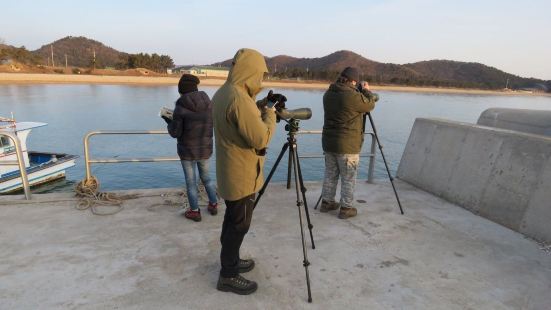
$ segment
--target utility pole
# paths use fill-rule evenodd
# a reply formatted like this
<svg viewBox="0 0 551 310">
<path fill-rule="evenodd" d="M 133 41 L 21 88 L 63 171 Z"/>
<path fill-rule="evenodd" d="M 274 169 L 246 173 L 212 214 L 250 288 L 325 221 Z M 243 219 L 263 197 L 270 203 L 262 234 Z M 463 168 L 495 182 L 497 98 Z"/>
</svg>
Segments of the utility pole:
<svg viewBox="0 0 551 310">
<path fill-rule="evenodd" d="M 505 89 L 508 89 L 509 78 L 508 77 L 506 81 L 506 85 Z"/>
<path fill-rule="evenodd" d="M 65 68 L 67 68 L 68 67 L 67 54 L 65 54 Z"/>
<path fill-rule="evenodd" d="M 93 49 L 93 70 L 97 69 L 96 68 L 96 56 L 95 49 Z"/>
<path fill-rule="evenodd" d="M 55 66 L 54 61 L 53 45 L 52 43 L 51 48 L 51 53 L 52 67 L 53 67 Z"/>
</svg>

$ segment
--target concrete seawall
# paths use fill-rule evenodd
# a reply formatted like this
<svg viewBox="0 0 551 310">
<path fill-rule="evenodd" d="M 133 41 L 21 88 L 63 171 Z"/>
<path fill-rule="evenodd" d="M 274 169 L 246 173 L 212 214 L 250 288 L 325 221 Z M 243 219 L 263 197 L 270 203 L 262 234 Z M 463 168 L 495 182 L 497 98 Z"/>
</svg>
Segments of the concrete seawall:
<svg viewBox="0 0 551 310">
<path fill-rule="evenodd" d="M 538 240 L 551 243 L 551 138 L 543 136 L 510 130 L 436 119 L 416 119 L 399 166 L 397 177 L 420 188 L 461 206 L 473 212 Z"/>
<path fill-rule="evenodd" d="M 484 111 L 480 116 L 477 122 L 478 125 L 507 129 L 528 133 L 536 134 L 540 135 L 551 136 L 551 111 L 545 111 L 521 109 L 497 108 L 491 108 Z"/>
</svg>

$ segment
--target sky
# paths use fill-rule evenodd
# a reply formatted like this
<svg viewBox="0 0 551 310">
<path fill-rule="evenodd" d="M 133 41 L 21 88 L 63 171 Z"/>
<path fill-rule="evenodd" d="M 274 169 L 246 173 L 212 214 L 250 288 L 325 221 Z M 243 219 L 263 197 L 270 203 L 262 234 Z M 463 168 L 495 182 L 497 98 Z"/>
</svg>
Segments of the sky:
<svg viewBox="0 0 551 310">
<path fill-rule="evenodd" d="M 166 54 L 172 57 L 176 64 L 209 64 L 231 58 L 238 49 L 243 47 L 254 48 L 267 56 L 286 55 L 297 57 L 322 57 L 339 50 L 350 50 L 374 61 L 401 64 L 434 59 L 443 59 L 482 63 L 516 75 L 551 80 L 551 40 L 549 34 L 551 27 L 551 0 L 502 1 L 488 0 L 470 1 L 426 0 L 288 1 L 237 0 L 233 1 L 196 0 L 162 1 L 125 0 L 113 1 L 0 0 L 2 15 L 0 19 L 0 38 L 7 44 L 26 47 L 32 50 L 66 36 L 84 36 L 101 42 L 120 51 L 135 53 L 141 52 Z"/>
</svg>

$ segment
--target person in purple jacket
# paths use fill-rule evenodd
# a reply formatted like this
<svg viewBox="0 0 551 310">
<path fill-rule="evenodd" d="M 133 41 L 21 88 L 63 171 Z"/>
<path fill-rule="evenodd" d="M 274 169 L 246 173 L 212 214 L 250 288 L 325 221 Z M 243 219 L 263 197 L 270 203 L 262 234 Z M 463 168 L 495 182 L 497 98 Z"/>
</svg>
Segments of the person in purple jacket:
<svg viewBox="0 0 551 310">
<path fill-rule="evenodd" d="M 213 152 L 213 136 L 212 103 L 206 92 L 198 91 L 197 85 L 201 82 L 195 75 L 185 74 L 179 79 L 178 90 L 180 97 L 176 102 L 172 120 L 162 117 L 167 123 L 167 128 L 170 136 L 177 139 L 177 150 L 184 171 L 189 207 L 180 211 L 185 217 L 197 222 L 201 221 L 201 215 L 198 203 L 198 188 L 196 174 L 196 166 L 200 178 L 205 187 L 209 201 L 207 210 L 212 215 L 216 215 L 218 210 L 216 189 L 214 181 L 209 177 L 209 159 Z"/>
</svg>

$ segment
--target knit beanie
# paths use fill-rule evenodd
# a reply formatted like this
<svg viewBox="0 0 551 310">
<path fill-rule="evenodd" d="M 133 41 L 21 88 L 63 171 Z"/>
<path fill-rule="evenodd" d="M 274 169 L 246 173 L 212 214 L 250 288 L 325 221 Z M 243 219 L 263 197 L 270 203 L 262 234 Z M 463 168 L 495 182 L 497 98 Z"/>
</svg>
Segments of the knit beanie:
<svg viewBox="0 0 551 310">
<path fill-rule="evenodd" d="M 183 74 L 180 79 L 178 85 L 178 93 L 183 94 L 196 91 L 198 90 L 197 86 L 200 82 L 200 81 L 196 76 L 189 74 Z"/>
<path fill-rule="evenodd" d="M 359 82 L 359 72 L 357 68 L 353 67 L 347 67 L 342 71 L 341 75 L 351 81 L 354 81 Z"/>
</svg>

